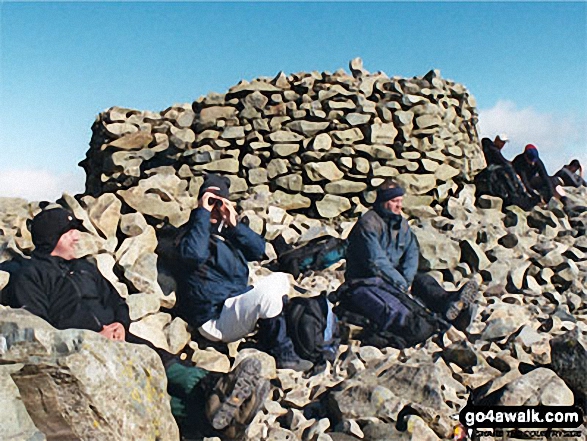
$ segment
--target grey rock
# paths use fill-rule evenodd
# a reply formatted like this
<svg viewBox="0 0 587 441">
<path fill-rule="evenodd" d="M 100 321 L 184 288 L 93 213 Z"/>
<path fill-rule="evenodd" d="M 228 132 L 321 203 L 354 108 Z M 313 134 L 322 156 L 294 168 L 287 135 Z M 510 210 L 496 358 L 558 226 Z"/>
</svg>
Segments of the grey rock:
<svg viewBox="0 0 587 441">
<path fill-rule="evenodd" d="M 321 217 L 328 218 L 333 218 L 350 209 L 352 205 L 348 199 L 340 196 L 333 195 L 327 194 L 324 198 L 316 203 L 316 207 Z"/>
<path fill-rule="evenodd" d="M 308 163 L 304 167 L 305 171 L 309 179 L 313 181 L 321 181 L 323 180 L 334 181 L 342 179 L 344 177 L 344 173 L 339 170 L 334 162 L 330 161 L 325 162 Z"/>
<path fill-rule="evenodd" d="M 154 439 L 156 434 L 164 439 L 179 440 L 179 432 L 170 410 L 164 369 L 156 353 L 144 345 L 134 345 L 108 340 L 91 331 L 75 330 L 56 331 L 41 319 L 23 310 L 9 310 L 0 310 L 0 328 L 5 350 L 0 353 L 1 363 L 23 368 L 9 374 L 17 386 L 26 411 L 39 430 L 49 439 L 84 439 L 107 440 Z M 45 438 L 37 434 L 29 439 L 41 440 Z"/>
</svg>

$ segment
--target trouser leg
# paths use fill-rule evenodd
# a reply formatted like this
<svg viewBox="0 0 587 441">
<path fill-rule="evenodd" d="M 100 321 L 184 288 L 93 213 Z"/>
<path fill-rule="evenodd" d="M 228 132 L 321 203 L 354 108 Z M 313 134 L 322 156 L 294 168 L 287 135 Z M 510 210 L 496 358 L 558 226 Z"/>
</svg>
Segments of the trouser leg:
<svg viewBox="0 0 587 441">
<path fill-rule="evenodd" d="M 205 433 L 210 432 L 210 427 L 205 415 L 206 402 L 214 386 L 222 374 L 208 371 L 194 366 L 186 366 L 180 363 L 174 363 L 166 369 L 166 374 L 168 382 L 168 392 L 171 397 L 170 403 L 171 411 L 183 433 L 190 433 L 194 432 Z"/>
<path fill-rule="evenodd" d="M 424 273 L 417 273 L 412 284 L 411 292 L 414 297 L 418 299 L 428 308 L 434 312 L 441 313 L 445 312 L 449 303 L 453 298 L 455 294 L 445 291 L 440 285 L 432 276 Z"/>
<path fill-rule="evenodd" d="M 251 333 L 260 319 L 270 319 L 281 314 L 283 307 L 283 296 L 288 294 L 290 286 L 288 276 L 283 273 L 275 273 L 258 281 L 253 289 L 243 294 L 230 298 L 225 301 L 219 318 L 207 322 L 199 328 L 200 333 L 206 338 L 217 341 L 230 342 L 235 341 Z"/>
<path fill-rule="evenodd" d="M 405 306 L 385 287 L 384 282 L 380 280 L 368 285 L 360 285 L 350 289 L 343 302 L 343 306 L 350 311 L 365 317 L 379 330 L 394 329 L 400 329 L 406 327 L 406 322 L 409 312 Z"/>
</svg>

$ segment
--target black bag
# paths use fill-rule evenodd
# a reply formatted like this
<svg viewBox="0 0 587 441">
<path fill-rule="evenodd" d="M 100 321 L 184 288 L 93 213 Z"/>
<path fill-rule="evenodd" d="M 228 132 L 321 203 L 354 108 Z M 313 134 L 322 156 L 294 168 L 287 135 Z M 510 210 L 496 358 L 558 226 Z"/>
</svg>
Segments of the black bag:
<svg viewBox="0 0 587 441">
<path fill-rule="evenodd" d="M 516 205 L 525 210 L 529 210 L 539 202 L 537 198 L 528 194 L 519 178 L 512 169 L 501 165 L 496 165 L 492 164 L 475 176 L 474 181 L 476 188 L 476 199 L 485 194 L 501 198 L 504 201 L 502 206 Z"/>
<path fill-rule="evenodd" d="M 327 360 L 333 362 L 340 342 L 337 318 L 332 311 L 332 307 L 323 292 L 321 295 L 313 297 L 295 297 L 287 303 L 286 312 L 287 332 L 294 345 L 295 351 L 301 358 L 311 361 L 316 364 L 320 364 Z"/>
<path fill-rule="evenodd" d="M 301 274 L 307 271 L 312 270 L 317 271 L 322 270 L 339 261 L 345 257 L 347 242 L 342 239 L 329 236 L 320 237 L 313 239 L 306 244 L 298 248 L 292 248 L 284 243 L 283 239 L 280 235 L 277 242 L 273 242 L 274 247 L 278 253 L 277 268 L 280 271 L 290 273 L 296 278 Z M 289 249 L 285 250 L 283 249 L 289 247 Z M 284 250 L 280 253 L 280 249 Z M 280 244 L 279 239 L 282 239 Z"/>
</svg>

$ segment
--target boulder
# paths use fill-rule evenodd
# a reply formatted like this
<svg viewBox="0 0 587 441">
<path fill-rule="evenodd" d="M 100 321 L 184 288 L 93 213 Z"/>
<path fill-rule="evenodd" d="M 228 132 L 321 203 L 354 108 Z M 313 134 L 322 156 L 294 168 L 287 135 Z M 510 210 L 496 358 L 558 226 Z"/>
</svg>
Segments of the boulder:
<svg viewBox="0 0 587 441">
<path fill-rule="evenodd" d="M 126 440 L 130 439 L 155 440 L 162 439 L 179 440 L 179 431 L 170 410 L 166 378 L 163 366 L 157 354 L 146 346 L 111 341 L 91 331 L 75 330 L 57 331 L 41 319 L 23 310 L 8 310 L 0 310 L 0 362 L 3 366 L 1 379 L 6 384 L 6 365 L 15 368 L 8 373 L 16 386 L 23 406 L 17 406 L 16 412 L 23 424 L 19 429 L 30 440 L 58 439 Z M 30 425 L 31 419 L 38 432 Z M 29 417 L 24 415 L 23 405 Z M 7 424 L 3 417 L 1 425 Z"/>
</svg>

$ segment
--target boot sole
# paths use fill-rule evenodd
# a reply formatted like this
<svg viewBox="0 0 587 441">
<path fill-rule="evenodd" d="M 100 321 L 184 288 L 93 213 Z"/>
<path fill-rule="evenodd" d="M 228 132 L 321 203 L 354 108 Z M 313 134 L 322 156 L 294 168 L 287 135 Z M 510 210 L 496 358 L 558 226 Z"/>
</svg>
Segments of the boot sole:
<svg viewBox="0 0 587 441">
<path fill-rule="evenodd" d="M 476 281 L 473 279 L 467 282 L 464 287 L 458 300 L 451 303 L 446 311 L 445 316 L 448 321 L 453 321 L 458 317 L 460 313 L 471 306 L 475 301 L 477 297 L 478 293 L 479 287 Z"/>
<path fill-rule="evenodd" d="M 239 407 L 249 398 L 260 382 L 264 380 L 260 374 L 262 367 L 261 362 L 257 359 L 246 359 L 236 369 L 240 369 L 236 376 L 236 380 L 231 392 L 222 403 L 213 416 L 211 420 L 211 424 L 214 429 L 219 430 L 225 429 L 233 420 L 238 412 Z"/>
</svg>

